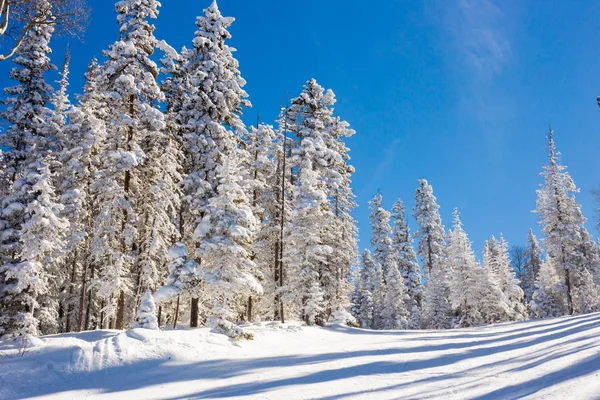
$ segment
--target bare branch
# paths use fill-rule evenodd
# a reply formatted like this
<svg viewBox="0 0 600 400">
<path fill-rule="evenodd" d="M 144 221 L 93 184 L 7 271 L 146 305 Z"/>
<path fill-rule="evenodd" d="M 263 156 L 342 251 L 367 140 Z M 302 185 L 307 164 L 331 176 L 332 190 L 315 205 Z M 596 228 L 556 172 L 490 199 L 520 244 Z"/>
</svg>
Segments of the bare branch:
<svg viewBox="0 0 600 400">
<path fill-rule="evenodd" d="M 4 53 L 0 57 L 0 61 L 10 58 L 16 51 L 28 34 L 35 26 L 50 25 L 55 26 L 55 34 L 64 34 L 80 38 L 87 25 L 90 12 L 86 0 L 48 0 L 46 7 L 40 8 L 40 0 L 0 0 L 0 37 L 4 43 L 0 47 L 0 51 Z M 9 51 L 3 50 L 5 46 L 9 46 Z M 7 38 L 11 43 L 7 44 Z"/>
</svg>

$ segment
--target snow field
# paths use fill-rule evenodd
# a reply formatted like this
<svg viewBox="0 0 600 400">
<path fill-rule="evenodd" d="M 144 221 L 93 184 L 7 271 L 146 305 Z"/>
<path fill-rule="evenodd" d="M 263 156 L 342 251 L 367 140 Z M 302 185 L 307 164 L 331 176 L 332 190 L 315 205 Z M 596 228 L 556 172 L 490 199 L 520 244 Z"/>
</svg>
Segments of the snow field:
<svg viewBox="0 0 600 400">
<path fill-rule="evenodd" d="M 496 399 L 519 398 L 554 399 L 600 399 L 600 313 L 581 316 L 445 331 L 370 331 L 339 326 L 325 328 L 300 326 L 296 324 L 265 323 L 245 327 L 256 336 L 254 341 L 233 342 L 223 335 L 215 334 L 206 329 L 159 331 L 136 329 L 125 332 L 108 330 L 41 337 L 41 344 L 22 351 L 9 342 L 0 343 L 0 399 L 38 398 L 43 399 L 181 399 L 220 398 L 277 399 L 352 399 L 356 398 L 407 399 Z"/>
</svg>

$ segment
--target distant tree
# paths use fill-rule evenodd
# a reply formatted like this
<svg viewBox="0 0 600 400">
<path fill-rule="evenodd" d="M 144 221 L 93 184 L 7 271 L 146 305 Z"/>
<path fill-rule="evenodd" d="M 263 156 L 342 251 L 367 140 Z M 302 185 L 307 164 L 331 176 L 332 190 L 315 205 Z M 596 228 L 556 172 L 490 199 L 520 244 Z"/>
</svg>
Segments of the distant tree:
<svg viewBox="0 0 600 400">
<path fill-rule="evenodd" d="M 510 247 L 509 254 L 510 260 L 510 264 L 516 274 L 517 280 L 518 278 L 522 286 L 522 284 L 526 275 L 525 265 L 526 261 L 526 251 L 524 246 L 518 245 L 514 245 Z"/>
</svg>

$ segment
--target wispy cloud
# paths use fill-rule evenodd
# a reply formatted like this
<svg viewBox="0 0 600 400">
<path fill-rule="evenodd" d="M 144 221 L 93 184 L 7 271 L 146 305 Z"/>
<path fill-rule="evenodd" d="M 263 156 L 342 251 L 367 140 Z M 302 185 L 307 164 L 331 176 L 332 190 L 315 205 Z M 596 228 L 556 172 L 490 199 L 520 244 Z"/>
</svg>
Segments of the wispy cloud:
<svg viewBox="0 0 600 400">
<path fill-rule="evenodd" d="M 457 55 L 463 67 L 467 67 L 469 75 L 473 73 L 480 79 L 489 79 L 501 73 L 510 60 L 511 56 L 511 45 L 505 28 L 507 24 L 506 17 L 500 8 L 498 0 L 460 0 L 438 2 L 438 7 L 442 7 L 443 23 L 451 39 L 451 48 Z"/>
</svg>

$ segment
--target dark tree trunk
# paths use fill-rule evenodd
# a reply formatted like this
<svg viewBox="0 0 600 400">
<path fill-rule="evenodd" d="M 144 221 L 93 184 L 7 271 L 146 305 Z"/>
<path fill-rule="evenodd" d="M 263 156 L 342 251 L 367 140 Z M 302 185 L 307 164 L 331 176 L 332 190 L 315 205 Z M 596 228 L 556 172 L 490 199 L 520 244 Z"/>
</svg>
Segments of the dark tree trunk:
<svg viewBox="0 0 600 400">
<path fill-rule="evenodd" d="M 177 296 L 175 312 L 174 316 L 173 325 L 173 329 L 176 329 L 178 321 L 179 310 L 180 306 L 180 297 L 179 295 Z"/>
<path fill-rule="evenodd" d="M 198 319 L 199 321 L 198 311 L 199 299 L 197 298 L 192 298 L 191 302 L 190 323 L 190 327 L 195 328 L 199 327 L 198 326 Z"/>
</svg>

